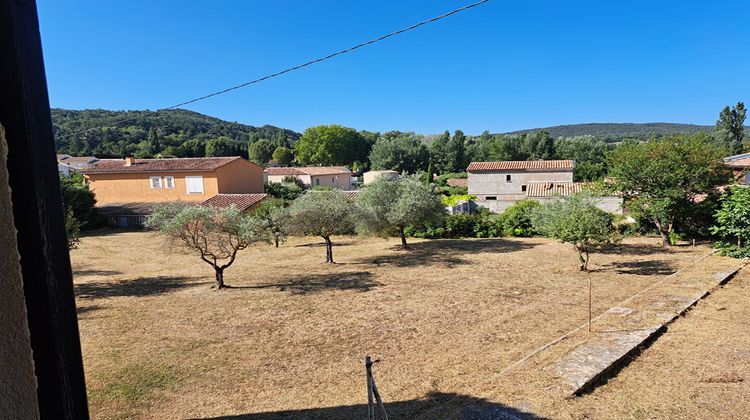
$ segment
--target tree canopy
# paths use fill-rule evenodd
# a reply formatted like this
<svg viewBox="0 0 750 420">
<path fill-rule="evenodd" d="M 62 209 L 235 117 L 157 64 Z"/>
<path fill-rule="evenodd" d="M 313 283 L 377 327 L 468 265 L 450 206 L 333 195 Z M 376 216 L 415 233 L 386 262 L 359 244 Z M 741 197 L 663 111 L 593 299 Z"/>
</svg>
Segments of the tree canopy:
<svg viewBox="0 0 750 420">
<path fill-rule="evenodd" d="M 421 138 L 413 133 L 391 132 L 387 132 L 378 138 L 373 146 L 369 156 L 372 169 L 382 169 L 395 170 L 401 173 L 409 173 L 413 174 L 426 169 L 429 159 L 429 153 Z"/>
<path fill-rule="evenodd" d="M 339 190 L 322 190 L 320 191 L 309 191 L 295 200 L 289 208 L 289 231 L 299 235 L 313 235 L 323 237 L 326 247 L 326 263 L 334 263 L 331 236 L 341 234 L 351 234 L 354 228 L 352 212 L 354 208 L 352 202 Z"/>
<path fill-rule="evenodd" d="M 532 218 L 534 229 L 546 236 L 557 239 L 561 242 L 572 244 L 579 257 L 579 270 L 584 271 L 588 270 L 589 255 L 591 248 L 605 243 L 610 240 L 612 231 L 612 216 L 596 207 L 595 199 L 583 193 L 554 200 L 538 208 L 533 214 Z"/>
<path fill-rule="evenodd" d="M 717 244 L 724 254 L 733 256 L 746 257 L 750 255 L 750 189 L 740 186 L 733 186 L 728 191 L 721 199 L 721 207 L 716 213 L 716 224 L 712 229 L 712 233 L 721 236 L 721 241 Z"/>
<path fill-rule="evenodd" d="M 234 206 L 222 209 L 199 205 L 186 205 L 182 203 L 172 203 L 156 206 L 146 220 L 146 226 L 169 238 L 178 242 L 188 249 L 197 253 L 202 260 L 214 268 L 217 289 L 225 287 L 223 271 L 235 261 L 238 252 L 254 244 L 271 243 L 272 237 L 265 222 L 258 218 L 243 214 Z"/>
<path fill-rule="evenodd" d="M 405 229 L 409 226 L 421 227 L 429 223 L 436 224 L 440 222 L 445 211 L 444 206 L 438 196 L 415 176 L 409 176 L 391 180 L 381 178 L 368 185 L 358 194 L 356 203 L 358 211 L 357 224 L 360 231 L 364 233 L 374 233 L 385 237 L 396 235 L 400 237 L 403 249 L 409 247 L 406 240 Z"/>
<path fill-rule="evenodd" d="M 730 176 L 720 159 L 726 151 L 713 143 L 708 135 L 699 133 L 687 136 L 676 136 L 644 143 L 629 143 L 621 145 L 609 157 L 610 175 L 616 183 L 616 187 L 625 194 L 626 203 L 635 217 L 647 220 L 654 224 L 662 236 L 664 246 L 669 244 L 669 236 L 674 230 L 676 224 L 694 208 L 698 196 L 713 191 L 716 186 L 729 182 Z"/>
<path fill-rule="evenodd" d="M 350 165 L 356 161 L 365 161 L 370 151 L 370 146 L 358 132 L 354 129 L 337 125 L 321 125 L 306 129 L 298 142 L 293 146 L 297 161 L 304 165 Z"/>
</svg>

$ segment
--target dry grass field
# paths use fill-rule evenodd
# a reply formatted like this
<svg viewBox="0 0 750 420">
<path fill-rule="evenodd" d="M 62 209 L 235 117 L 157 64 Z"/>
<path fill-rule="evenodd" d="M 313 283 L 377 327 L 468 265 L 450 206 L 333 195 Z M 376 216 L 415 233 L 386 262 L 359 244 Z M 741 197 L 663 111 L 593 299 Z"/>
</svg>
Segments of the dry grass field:
<svg viewBox="0 0 750 420">
<path fill-rule="evenodd" d="M 250 419 L 315 417 L 320 418 L 362 418 L 366 412 L 363 358 L 367 353 L 380 361 L 373 370 L 392 418 L 451 417 L 451 409 L 468 405 L 509 406 L 541 416 L 581 418 L 655 418 L 678 413 L 678 405 L 693 413 L 702 402 L 744 390 L 744 396 L 727 400 L 748 409 L 747 367 L 711 368 L 706 363 L 719 355 L 726 364 L 748 356 L 748 342 L 719 341 L 725 353 L 709 351 L 712 337 L 727 333 L 734 324 L 720 323 L 723 329 L 711 328 L 710 318 L 735 317 L 722 302 L 694 329 L 688 318 L 700 316 L 701 305 L 674 325 L 677 333 L 670 332 L 609 383 L 583 398 L 551 404 L 520 404 L 524 378 L 516 375 L 513 391 L 493 376 L 541 345 L 580 325 L 587 317 L 587 276 L 592 276 L 595 315 L 665 276 L 693 265 L 696 258 L 709 250 L 703 247 L 662 250 L 655 239 L 630 239 L 616 248 L 592 255 L 590 275 L 576 271 L 576 258 L 569 246 L 540 238 L 413 241 L 413 250 L 399 251 L 395 240 L 336 237 L 334 251 L 335 265 L 324 264 L 325 252 L 318 238 L 294 238 L 277 249 L 265 246 L 243 251 L 224 276 L 231 289 L 212 290 L 213 272 L 207 264 L 179 249 L 171 249 L 162 238 L 146 232 L 101 232 L 85 237 L 72 256 L 87 384 L 93 418 L 196 418 L 243 415 Z M 688 386 L 679 378 L 684 371 L 705 385 Z M 681 394 L 674 404 L 660 405 L 675 387 Z M 727 285 L 748 298 L 750 285 Z M 748 322 L 750 314 L 746 308 L 736 316 Z M 687 346 L 702 349 L 703 353 L 688 353 Z M 652 376 L 664 374 L 671 379 L 659 381 Z M 699 367 L 685 366 L 682 356 Z M 725 413 L 741 413 L 724 406 Z"/>
</svg>

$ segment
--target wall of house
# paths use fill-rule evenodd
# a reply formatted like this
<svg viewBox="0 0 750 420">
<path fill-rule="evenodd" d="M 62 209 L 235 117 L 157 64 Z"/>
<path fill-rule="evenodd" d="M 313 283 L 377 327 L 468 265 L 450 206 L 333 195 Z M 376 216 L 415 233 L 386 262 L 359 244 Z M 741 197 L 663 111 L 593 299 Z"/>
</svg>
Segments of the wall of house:
<svg viewBox="0 0 750 420">
<path fill-rule="evenodd" d="M 92 174 L 86 175 L 90 188 L 95 194 L 98 205 L 117 203 L 142 202 L 197 201 L 203 201 L 219 193 L 217 177 L 216 172 L 174 172 L 169 174 L 159 173 L 105 174 Z M 186 176 L 202 176 L 204 194 L 187 194 Z M 162 178 L 162 189 L 151 189 L 150 176 L 158 176 Z M 175 188 L 171 189 L 164 188 L 164 176 L 174 176 Z"/>
<path fill-rule="evenodd" d="M 530 182 L 540 181 L 545 182 L 573 182 L 573 171 L 503 171 L 493 172 L 468 173 L 468 194 L 476 196 L 476 203 L 494 212 L 502 212 L 513 204 L 526 198 L 526 193 L 523 188 Z M 507 174 L 511 176 L 511 182 L 506 181 Z M 495 197 L 495 199 L 488 200 L 487 197 Z"/>
<path fill-rule="evenodd" d="M 375 170 L 377 171 L 371 171 L 363 173 L 363 182 L 365 185 L 369 184 L 373 182 L 382 176 L 388 178 L 386 179 L 392 180 L 398 178 L 399 173 L 395 171 L 386 171 L 388 170 L 381 171 Z"/>
<path fill-rule="evenodd" d="M 243 159 L 237 159 L 219 168 L 216 172 L 218 179 L 218 187 L 219 193 L 232 194 L 264 193 L 263 176 L 263 167 Z"/>
<path fill-rule="evenodd" d="M 351 189 L 351 184 L 350 175 L 345 173 L 340 174 L 330 175 L 311 175 L 311 183 L 312 187 L 319 186 L 327 186 L 347 191 Z"/>
</svg>

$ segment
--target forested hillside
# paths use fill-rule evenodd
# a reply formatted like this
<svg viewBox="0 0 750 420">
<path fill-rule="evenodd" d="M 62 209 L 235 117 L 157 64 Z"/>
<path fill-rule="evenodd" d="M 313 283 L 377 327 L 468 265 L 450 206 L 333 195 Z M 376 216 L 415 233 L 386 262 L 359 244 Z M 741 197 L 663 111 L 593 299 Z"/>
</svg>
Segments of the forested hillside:
<svg viewBox="0 0 750 420">
<path fill-rule="evenodd" d="M 595 136 L 609 142 L 618 141 L 628 138 L 645 140 L 665 135 L 674 134 L 688 134 L 701 131 L 710 132 L 714 131 L 715 126 L 709 126 L 690 124 L 662 123 L 590 123 L 586 124 L 561 125 L 543 128 L 538 128 L 515 131 L 505 134 L 521 134 L 535 132 L 542 130 L 546 131 L 554 138 L 560 137 L 589 136 Z"/>
<path fill-rule="evenodd" d="M 151 157 L 159 155 L 168 155 L 180 157 L 201 156 L 217 156 L 229 154 L 248 156 L 248 145 L 262 139 L 275 145 L 289 147 L 299 138 L 299 133 L 268 125 L 257 127 L 227 121 L 186 110 L 144 111 L 72 110 L 52 108 L 52 118 L 57 151 L 74 155 L 94 155 L 101 158 L 134 155 L 138 157 Z M 84 130 L 89 130 L 79 134 L 74 134 Z"/>
</svg>

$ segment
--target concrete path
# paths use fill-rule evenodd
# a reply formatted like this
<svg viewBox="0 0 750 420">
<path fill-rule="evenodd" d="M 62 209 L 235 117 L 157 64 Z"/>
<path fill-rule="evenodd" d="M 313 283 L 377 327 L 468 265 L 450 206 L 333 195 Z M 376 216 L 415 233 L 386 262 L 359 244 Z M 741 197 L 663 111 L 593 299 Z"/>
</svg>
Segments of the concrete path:
<svg viewBox="0 0 750 420">
<path fill-rule="evenodd" d="M 621 367 L 624 360 L 638 352 L 640 348 L 666 330 L 666 326 L 718 286 L 729 280 L 741 267 L 734 267 L 724 272 L 705 273 L 689 270 L 683 275 L 672 276 L 656 284 L 651 288 L 633 297 L 619 306 L 613 307 L 597 318 L 592 324 L 592 333 L 586 335 L 578 345 L 544 370 L 553 372 L 558 384 L 552 387 L 566 396 L 577 395 L 588 390 L 608 373 Z"/>
</svg>

